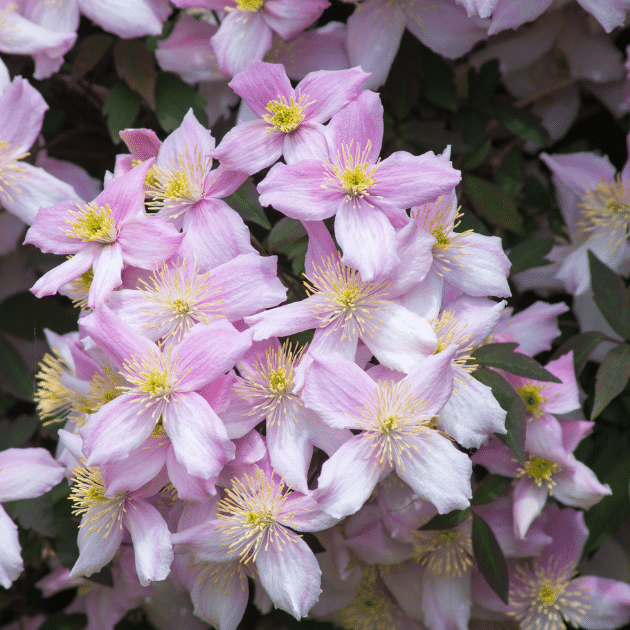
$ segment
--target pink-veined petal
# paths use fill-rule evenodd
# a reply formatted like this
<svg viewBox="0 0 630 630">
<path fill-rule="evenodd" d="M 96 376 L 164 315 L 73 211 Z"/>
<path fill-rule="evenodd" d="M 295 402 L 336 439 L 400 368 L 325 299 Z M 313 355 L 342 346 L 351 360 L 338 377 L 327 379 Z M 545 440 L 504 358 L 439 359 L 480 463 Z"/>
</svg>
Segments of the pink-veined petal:
<svg viewBox="0 0 630 630">
<path fill-rule="evenodd" d="M 122 246 L 123 258 L 127 264 L 144 269 L 150 270 L 158 263 L 170 258 L 177 250 L 184 237 L 172 226 L 155 217 L 140 216 L 124 223 L 121 227 L 117 242 Z"/>
<path fill-rule="evenodd" d="M 284 134 L 283 145 L 283 154 L 286 164 L 294 164 L 303 160 L 319 160 L 324 161 L 328 158 L 328 153 L 323 125 L 317 123 L 303 122 L 295 132 Z"/>
<path fill-rule="evenodd" d="M 55 294 L 62 286 L 74 280 L 90 269 L 100 253 L 101 248 L 98 244 L 94 243 L 89 245 L 70 258 L 48 272 L 37 281 L 30 291 L 38 297 Z"/>
<path fill-rule="evenodd" d="M 262 118 L 267 113 L 267 106 L 272 101 L 282 101 L 282 96 L 288 102 L 294 95 L 294 91 L 284 69 L 283 65 L 257 61 L 246 70 L 235 76 L 229 84 L 233 91 L 241 97 L 258 117 Z"/>
<path fill-rule="evenodd" d="M 0 452 L 0 502 L 12 501 L 20 499 L 34 498 L 42 495 L 62 480 L 64 476 L 64 467 L 57 463 L 45 448 L 10 448 Z"/>
<path fill-rule="evenodd" d="M 123 258 L 121 246 L 117 243 L 112 243 L 101 248 L 101 250 L 93 265 L 93 278 L 89 288 L 88 301 L 88 307 L 93 309 L 103 304 L 109 297 L 114 289 L 122 284 L 122 278 Z"/>
</svg>

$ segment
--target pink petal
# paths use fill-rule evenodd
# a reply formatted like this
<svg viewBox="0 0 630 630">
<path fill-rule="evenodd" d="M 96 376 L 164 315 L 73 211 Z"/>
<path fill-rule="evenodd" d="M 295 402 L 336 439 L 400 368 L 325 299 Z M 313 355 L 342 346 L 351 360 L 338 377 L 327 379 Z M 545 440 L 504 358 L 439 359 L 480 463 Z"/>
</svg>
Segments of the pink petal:
<svg viewBox="0 0 630 630">
<path fill-rule="evenodd" d="M 265 4 L 266 13 L 264 15 L 266 23 L 285 40 L 292 38 L 312 24 L 320 17 L 322 13 L 331 4 L 326 0 L 302 0 L 298 6 L 291 0 L 267 0 Z"/>
<path fill-rule="evenodd" d="M 284 134 L 283 147 L 283 156 L 287 164 L 294 164 L 303 160 L 318 160 L 325 161 L 328 156 L 328 152 L 325 135 L 325 127 L 321 124 L 309 122 L 304 122 L 292 133 Z"/>
<path fill-rule="evenodd" d="M 61 481 L 64 476 L 63 466 L 56 462 L 47 450 L 43 448 L 10 448 L 0 452 L 0 502 L 39 497 Z"/>
<path fill-rule="evenodd" d="M 117 243 L 113 243 L 108 245 L 103 246 L 98 257 L 93 264 L 93 279 L 89 289 L 88 304 L 89 308 L 95 308 L 103 304 L 109 297 L 114 289 L 122 284 L 123 253 L 121 246 Z"/>
<path fill-rule="evenodd" d="M 267 112 L 267 106 L 272 101 L 281 101 L 283 97 L 289 102 L 295 93 L 282 65 L 256 61 L 246 70 L 236 75 L 229 85 L 237 95 L 241 97 L 258 117 L 262 118 Z"/>
<path fill-rule="evenodd" d="M 544 482 L 541 486 L 537 486 L 532 479 L 526 477 L 516 481 L 514 487 L 514 500 L 513 513 L 515 532 L 517 538 L 524 539 L 527 535 L 528 530 L 533 521 L 540 515 L 547 501 L 548 493 L 548 489 Z"/>
<path fill-rule="evenodd" d="M 310 297 L 300 301 L 288 304 L 254 315 L 245 318 L 245 322 L 254 329 L 253 340 L 258 341 L 276 336 L 286 336 L 307 330 L 319 327 L 320 323 L 314 306 L 315 300 Z"/>
<path fill-rule="evenodd" d="M 122 248 L 123 258 L 127 264 L 144 269 L 152 269 L 156 264 L 169 258 L 176 252 L 184 237 L 172 226 L 155 217 L 147 217 L 141 216 L 128 221 L 121 226 L 118 238 L 118 242 Z"/>
<path fill-rule="evenodd" d="M 76 254 L 48 272 L 38 280 L 31 289 L 31 292 L 38 297 L 55 294 L 62 286 L 74 280 L 90 269 L 93 263 L 97 258 L 102 248 L 99 244 L 91 243 Z"/>
<path fill-rule="evenodd" d="M 0 548 L 0 583 L 5 589 L 9 589 L 12 583 L 20 574 L 24 568 L 21 556 L 21 548 L 19 543 L 17 526 L 6 513 L 4 509 L 0 505 L 0 538 L 2 541 Z"/>
</svg>

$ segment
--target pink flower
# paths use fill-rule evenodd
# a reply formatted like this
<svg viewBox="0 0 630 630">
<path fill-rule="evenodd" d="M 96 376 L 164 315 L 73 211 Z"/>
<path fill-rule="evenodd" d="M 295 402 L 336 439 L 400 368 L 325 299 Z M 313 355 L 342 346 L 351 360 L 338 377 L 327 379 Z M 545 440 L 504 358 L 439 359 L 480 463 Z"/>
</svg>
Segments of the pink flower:
<svg viewBox="0 0 630 630">
<path fill-rule="evenodd" d="M 235 76 L 229 85 L 247 104 L 260 119 L 242 123 L 228 132 L 213 154 L 225 167 L 254 174 L 277 161 L 280 156 L 284 156 L 286 163 L 291 164 L 307 159 L 317 158 L 327 150 L 323 124 L 358 95 L 360 86 L 369 77 L 359 68 L 332 72 L 322 71 L 310 73 L 293 89 L 282 65 L 257 62 L 247 70 Z"/>
<path fill-rule="evenodd" d="M 442 195 L 449 195 L 460 179 L 459 171 L 454 170 L 448 161 L 429 152 L 417 157 L 404 152 L 396 152 L 381 162 L 379 158 L 383 132 L 383 109 L 377 94 L 363 90 L 358 97 L 333 117 L 325 130 L 327 149 L 318 159 L 307 159 L 291 165 L 276 164 L 258 187 L 262 206 L 272 205 L 288 216 L 305 221 L 321 220 L 336 215 L 335 234 L 343 252 L 342 262 L 360 272 L 364 282 L 390 275 L 399 263 L 395 227 L 401 227 L 409 222 L 405 209 L 431 201 Z"/>
<path fill-rule="evenodd" d="M 430 425 L 431 420 L 449 399 L 453 388 L 452 359 L 456 348 L 452 347 L 422 361 L 413 372 L 398 382 L 387 380 L 375 382 L 355 364 L 334 355 L 315 357 L 307 371 L 302 397 L 306 405 L 311 408 L 331 427 L 353 429 L 359 432 L 345 443 L 324 463 L 315 496 L 324 509 L 337 519 L 358 511 L 369 497 L 377 483 L 393 471 L 421 497 L 434 504 L 440 513 L 469 506 L 471 463 L 467 455 L 457 450 L 450 441 Z"/>
<path fill-rule="evenodd" d="M 11 448 L 0 452 L 0 503 L 15 500 L 39 497 L 61 481 L 64 475 L 64 468 L 55 461 L 48 451 L 42 448 L 29 448 L 23 449 Z M 0 583 L 7 590 L 23 569 L 17 527 L 0 505 L 0 538 L 2 542 L 0 549 Z"/>
<path fill-rule="evenodd" d="M 177 460 L 193 475 L 208 479 L 217 477 L 223 465 L 234 457 L 234 446 L 228 438 L 224 426 L 209 404 L 197 391 L 224 374 L 251 345 L 250 333 L 240 333 L 224 319 L 194 326 L 181 343 L 167 346 L 163 351 L 153 342 L 135 333 L 107 308 L 103 307 L 82 320 L 83 328 L 100 348 L 109 355 L 128 384 L 121 388 L 122 394 L 90 416 L 81 430 L 89 465 L 119 461 L 144 442 L 154 431 L 163 429 L 171 440 Z"/>
<path fill-rule="evenodd" d="M 175 252 L 183 237 L 171 226 L 158 219 L 146 215 L 144 209 L 144 181 L 151 162 L 147 161 L 111 183 L 95 200 L 87 205 L 64 203 L 40 210 L 26 236 L 25 243 L 34 244 L 44 251 L 59 254 L 72 254 L 71 258 L 47 273 L 33 286 L 32 292 L 39 297 L 54 294 L 63 285 L 77 278 L 89 270 L 93 269 L 93 278 L 89 290 L 88 307 L 93 308 L 107 300 L 113 290 L 122 283 L 121 273 L 125 263 L 145 269 L 150 269 L 157 263 L 169 257 Z"/>
</svg>

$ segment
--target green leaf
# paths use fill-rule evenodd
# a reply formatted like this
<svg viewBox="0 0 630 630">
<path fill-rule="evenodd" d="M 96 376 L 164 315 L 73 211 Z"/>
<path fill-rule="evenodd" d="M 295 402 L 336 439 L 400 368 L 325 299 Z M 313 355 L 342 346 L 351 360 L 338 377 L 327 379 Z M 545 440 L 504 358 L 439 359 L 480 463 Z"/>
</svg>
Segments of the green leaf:
<svg viewBox="0 0 630 630">
<path fill-rule="evenodd" d="M 155 96 L 156 100 L 155 112 L 161 126 L 166 132 L 170 132 L 179 127 L 187 112 L 192 108 L 195 115 L 201 124 L 207 126 L 207 117 L 202 109 L 206 102 L 204 98 L 193 88 L 184 82 L 176 74 L 160 72 L 157 79 Z"/>
<path fill-rule="evenodd" d="M 450 145 L 453 153 L 465 153 L 473 151 L 471 146 L 463 140 L 461 136 L 456 132 L 447 130 L 444 121 L 422 121 L 414 118 L 397 126 L 397 131 L 398 135 L 403 138 L 410 141 L 419 149 L 423 151 L 432 150 L 440 153 L 445 150 L 446 146 Z"/>
<path fill-rule="evenodd" d="M 415 73 L 409 71 L 409 67 L 405 64 L 395 63 L 392 66 L 382 91 L 382 98 L 387 104 L 388 111 L 393 113 L 397 120 L 403 120 L 408 116 L 419 99 L 420 93 L 420 83 Z"/>
<path fill-rule="evenodd" d="M 454 112 L 457 111 L 457 93 L 454 78 L 454 74 L 450 66 L 438 55 L 428 49 L 423 47 L 420 53 L 423 77 L 421 81 L 421 89 L 423 97 L 430 103 L 441 108 Z"/>
<path fill-rule="evenodd" d="M 512 374 L 540 381 L 562 383 L 562 381 L 545 369 L 536 361 L 527 355 L 513 351 L 519 345 L 516 343 L 490 343 L 474 349 L 474 362 L 483 366 L 501 369 Z"/>
<path fill-rule="evenodd" d="M 630 339 L 630 291 L 627 290 L 623 279 L 602 262 L 589 249 L 588 254 L 592 287 L 595 303 L 610 326 L 625 339 Z"/>
<path fill-rule="evenodd" d="M 88 620 L 86 615 L 81 613 L 68 614 L 61 612 L 48 617 L 46 621 L 40 626 L 38 630 L 81 630 L 86 627 Z"/>
<path fill-rule="evenodd" d="M 155 94 L 157 75 L 154 57 L 147 49 L 142 39 L 118 39 L 114 45 L 113 51 L 114 63 L 117 75 L 127 86 L 140 95 L 148 102 L 151 108 L 155 109 Z"/>
<path fill-rule="evenodd" d="M 500 76 L 499 63 L 497 59 L 493 59 L 483 64 L 478 73 L 472 67 L 469 71 L 468 77 L 469 89 L 469 99 L 472 106 L 479 106 L 487 102 L 496 90 L 500 82 Z"/>
<path fill-rule="evenodd" d="M 484 110 L 490 117 L 504 125 L 509 131 L 522 138 L 538 144 L 545 144 L 549 139 L 548 134 L 542 126 L 539 117 L 526 110 L 517 108 L 507 104 L 493 104 L 485 107 Z"/>
<path fill-rule="evenodd" d="M 0 421 L 0 450 L 4 450 L 10 448 L 15 448 L 23 446 L 27 440 L 31 438 L 37 430 L 39 426 L 39 421 L 36 415 L 29 416 L 23 415 L 13 420 L 4 420 Z"/>
<path fill-rule="evenodd" d="M 622 458 L 614 469 L 603 481 L 610 486 L 612 494 L 604 497 L 585 513 L 585 522 L 589 531 L 589 535 L 583 551 L 583 555 L 588 555 L 595 549 L 630 516 L 630 499 L 628 491 L 630 480 L 630 458 L 626 456 Z"/>
<path fill-rule="evenodd" d="M 51 498 L 47 493 L 39 497 L 28 499 L 17 500 L 10 503 L 6 504 L 7 510 L 13 519 L 19 523 L 25 529 L 32 529 L 45 536 L 54 537 L 56 532 Z"/>
<path fill-rule="evenodd" d="M 590 354 L 598 344 L 607 339 L 604 334 L 594 331 L 589 332 L 581 333 L 572 337 L 562 344 L 552 355 L 551 360 L 554 360 L 572 351 L 576 375 L 579 376 L 587 362 Z"/>
<path fill-rule="evenodd" d="M 33 378 L 27 365 L 24 360 L 15 348 L 4 336 L 0 334 L 0 382 L 3 390 L 11 394 L 17 398 L 31 402 L 33 399 Z"/>
<path fill-rule="evenodd" d="M 509 576 L 506 560 L 495 536 L 488 524 L 481 518 L 473 512 L 472 535 L 472 543 L 474 556 L 479 570 L 488 584 L 504 603 L 508 604 L 509 586 Z"/>
<path fill-rule="evenodd" d="M 486 139 L 485 124 L 483 116 L 477 111 L 470 109 L 463 109 L 454 117 L 452 122 L 453 130 L 457 133 L 472 147 L 477 147 L 484 143 Z"/>
<path fill-rule="evenodd" d="M 508 257 L 512 264 L 510 271 L 510 276 L 530 268 L 548 265 L 551 262 L 544 258 L 551 250 L 553 243 L 553 238 L 547 238 L 535 240 L 526 240 L 514 246 L 510 251 Z"/>
<path fill-rule="evenodd" d="M 495 176 L 496 183 L 506 194 L 512 197 L 518 194 L 522 189 L 524 177 L 524 168 L 523 155 L 521 151 L 518 147 L 512 147 L 497 169 Z"/>
<path fill-rule="evenodd" d="M 258 200 L 259 197 L 257 193 L 256 188 L 251 177 L 230 196 L 225 199 L 226 203 L 236 210 L 244 221 L 254 223 L 268 230 L 272 228 L 268 220 L 266 215 Z"/>
<path fill-rule="evenodd" d="M 471 503 L 474 505 L 478 505 L 488 503 L 493 501 L 500 496 L 503 492 L 510 484 L 513 479 L 495 474 L 490 474 L 484 478 L 474 494 Z"/>
<path fill-rule="evenodd" d="M 528 411 L 521 397 L 505 378 L 496 372 L 484 367 L 479 367 L 471 375 L 479 381 L 492 389 L 492 393 L 501 407 L 507 412 L 505 423 L 507 434 L 495 434 L 510 450 L 521 464 L 525 462 L 525 437 L 528 418 Z"/>
<path fill-rule="evenodd" d="M 464 180 L 465 185 L 468 196 L 474 208 L 479 214 L 493 225 L 503 227 L 522 235 L 522 219 L 518 212 L 515 202 L 502 190 L 496 186 L 480 178 L 468 174 Z"/>
<path fill-rule="evenodd" d="M 53 510 L 55 529 L 57 534 L 53 544 L 56 554 L 64 566 L 73 566 L 79 556 L 79 551 L 77 542 L 79 531 L 78 522 L 76 518 L 72 513 L 72 508 L 73 504 L 71 500 L 66 498 L 61 498 L 53 503 Z"/>
<path fill-rule="evenodd" d="M 429 530 L 438 530 L 451 529 L 464 522 L 470 515 L 470 509 L 468 508 L 461 510 L 454 510 L 446 514 L 438 514 L 431 519 L 425 524 L 418 529 L 422 531 Z"/>
<path fill-rule="evenodd" d="M 141 105 L 142 97 L 131 89 L 122 81 L 118 81 L 113 87 L 108 96 L 103 106 L 102 112 L 107 118 L 107 125 L 110 136 L 114 144 L 118 144 L 122 141 L 118 132 L 132 126 L 138 114 Z"/>
<path fill-rule="evenodd" d="M 624 390 L 630 378 L 630 344 L 624 344 L 616 347 L 605 356 L 597 372 L 595 387 L 595 398 L 590 419 L 594 420 L 611 401 Z"/>
<path fill-rule="evenodd" d="M 295 242 L 302 238 L 306 235 L 306 231 L 300 221 L 288 217 L 284 217 L 272 228 L 267 240 L 268 247 L 271 252 L 275 252 L 286 246 Z"/>
<path fill-rule="evenodd" d="M 525 177 L 522 189 L 522 201 L 524 205 L 539 209 L 547 209 L 553 202 L 553 197 L 549 190 L 545 187 L 541 181 L 533 176 L 529 175 Z"/>
<path fill-rule="evenodd" d="M 73 82 L 77 82 L 93 69 L 105 55 L 115 40 L 111 35 L 102 33 L 89 36 L 81 40 L 77 47 L 78 52 L 72 64 L 70 75 Z"/>
<path fill-rule="evenodd" d="M 483 163 L 491 147 L 491 141 L 488 139 L 473 152 L 471 154 L 463 156 L 461 160 L 461 168 L 467 170 L 471 170 Z"/>
</svg>

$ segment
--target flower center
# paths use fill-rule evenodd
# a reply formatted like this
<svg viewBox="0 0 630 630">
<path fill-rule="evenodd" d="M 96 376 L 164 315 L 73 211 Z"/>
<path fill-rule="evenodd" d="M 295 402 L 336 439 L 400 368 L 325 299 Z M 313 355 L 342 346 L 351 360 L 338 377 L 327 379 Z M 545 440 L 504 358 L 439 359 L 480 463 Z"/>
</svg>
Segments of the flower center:
<svg viewBox="0 0 630 630">
<path fill-rule="evenodd" d="M 9 193 L 9 188 L 21 195 L 22 191 L 17 184 L 17 179 L 23 179 L 27 177 L 28 170 L 17 164 L 17 162 L 29 156 L 29 152 L 19 155 L 14 155 L 10 145 L 7 141 L 0 139 L 0 193 L 4 193 L 12 203 L 13 199 Z M 10 4 L 7 8 L 9 12 L 17 8 L 17 4 Z M 2 29 L 3 15 L 4 11 L 0 11 L 0 32 Z"/>
<path fill-rule="evenodd" d="M 68 237 L 81 239 L 84 243 L 91 242 L 99 242 L 105 244 L 110 244 L 116 241 L 118 234 L 111 208 L 107 204 L 105 207 L 99 206 L 94 202 L 90 202 L 83 207 L 77 204 L 79 211 L 68 211 L 72 218 L 65 219 L 65 223 L 72 229 L 64 231 Z"/>
<path fill-rule="evenodd" d="M 238 10 L 243 12 L 250 11 L 257 11 L 264 5 L 264 0 L 236 0 L 237 8 Z"/>
<path fill-rule="evenodd" d="M 608 245 L 615 248 L 627 237 L 630 220 L 630 192 L 627 187 L 622 184 L 619 175 L 611 182 L 607 182 L 602 176 L 600 183 L 586 191 L 578 205 L 582 207 L 582 219 L 580 223 L 585 231 L 592 231 L 598 227 L 604 227 L 613 228 Z"/>
<path fill-rule="evenodd" d="M 439 226 L 432 229 L 431 233 L 437 240 L 435 247 L 442 250 L 446 249 L 450 246 L 451 240 L 447 235 L 443 226 Z"/>
<path fill-rule="evenodd" d="M 468 324 L 461 322 L 461 318 L 456 318 L 453 311 L 443 311 L 437 320 L 428 320 L 437 336 L 438 347 L 435 354 L 444 351 L 450 344 L 456 344 L 459 348 L 457 355 L 451 362 L 461 370 L 468 373 L 472 372 L 476 369 L 477 365 L 469 362 L 475 360 L 471 354 L 473 347 L 470 341 L 473 333 L 465 333 Z M 455 379 L 461 382 L 461 378 L 456 371 Z"/>
<path fill-rule="evenodd" d="M 563 587 L 559 586 L 555 588 L 554 587 L 550 580 L 545 580 L 540 586 L 538 594 L 538 601 L 540 601 L 543 606 L 548 607 L 553 606 L 564 591 Z"/>
<path fill-rule="evenodd" d="M 516 389 L 523 400 L 529 412 L 537 419 L 542 415 L 543 411 L 541 407 L 548 399 L 541 394 L 545 386 L 541 385 L 535 385 L 529 382 L 527 382 L 523 387 L 517 386 Z"/>
<path fill-rule="evenodd" d="M 255 406 L 249 415 L 259 415 L 261 419 L 266 417 L 268 426 L 282 422 L 290 408 L 289 401 L 295 402 L 298 406 L 302 404 L 299 398 L 293 394 L 294 380 L 294 368 L 299 362 L 306 347 L 292 347 L 290 343 L 286 342 L 279 349 L 269 348 L 263 357 L 259 355 L 253 365 L 253 371 L 241 369 L 243 379 L 235 386 L 235 390 L 242 399 L 251 399 Z"/>
<path fill-rule="evenodd" d="M 331 256 L 304 283 L 308 293 L 320 296 L 321 300 L 313 304 L 312 308 L 323 326 L 331 325 L 331 330 L 343 329 L 342 341 L 348 336 L 373 334 L 378 320 L 374 313 L 381 308 L 387 308 L 390 303 L 386 298 L 389 281 L 376 284 L 362 281 L 358 272 L 342 264 L 337 256 Z"/>
<path fill-rule="evenodd" d="M 413 531 L 414 541 L 413 557 L 423 566 L 427 568 L 435 575 L 450 575 L 456 577 L 462 577 L 473 565 L 472 559 L 473 553 L 470 531 L 470 521 L 466 521 L 455 528 L 443 531 Z"/>
<path fill-rule="evenodd" d="M 222 532 L 221 542 L 223 546 L 228 545 L 228 553 L 237 553 L 241 562 L 246 563 L 256 560 L 257 555 L 262 547 L 267 549 L 270 544 L 281 551 L 287 543 L 296 541 L 299 536 L 278 522 L 280 518 L 298 523 L 293 513 L 282 516 L 282 508 L 290 493 L 283 482 L 277 483 L 267 478 L 261 469 L 257 467 L 255 476 L 244 474 L 242 478 L 233 478 L 231 488 L 225 488 L 226 496 L 218 504 L 217 519 L 224 522 L 217 528 Z"/>
<path fill-rule="evenodd" d="M 285 133 L 293 133 L 305 118 L 304 109 L 313 102 L 305 103 L 307 96 L 300 94 L 298 101 L 295 102 L 293 95 L 287 103 L 286 97 L 282 96 L 276 101 L 269 101 L 265 111 L 269 112 L 261 117 L 270 125 L 267 129 L 267 133 L 272 133 L 275 129 Z"/>
<path fill-rule="evenodd" d="M 352 201 L 353 203 L 370 195 L 369 189 L 378 181 L 375 175 L 380 165 L 380 157 L 375 164 L 368 159 L 371 151 L 371 141 L 368 141 L 364 150 L 357 144 L 353 152 L 352 147 L 353 141 L 348 145 L 342 145 L 341 152 L 337 152 L 335 164 L 324 163 L 324 168 L 328 176 L 327 185 L 321 186 L 324 188 L 340 186 L 346 193 L 346 201 Z"/>
<path fill-rule="evenodd" d="M 561 470 L 560 466 L 556 463 L 539 457 L 534 455 L 529 455 L 528 459 L 524 467 L 520 467 L 517 472 L 517 478 L 526 475 L 533 479 L 537 486 L 541 487 L 543 483 L 546 483 L 550 491 L 551 491 L 555 483 L 551 476 Z"/>
</svg>

